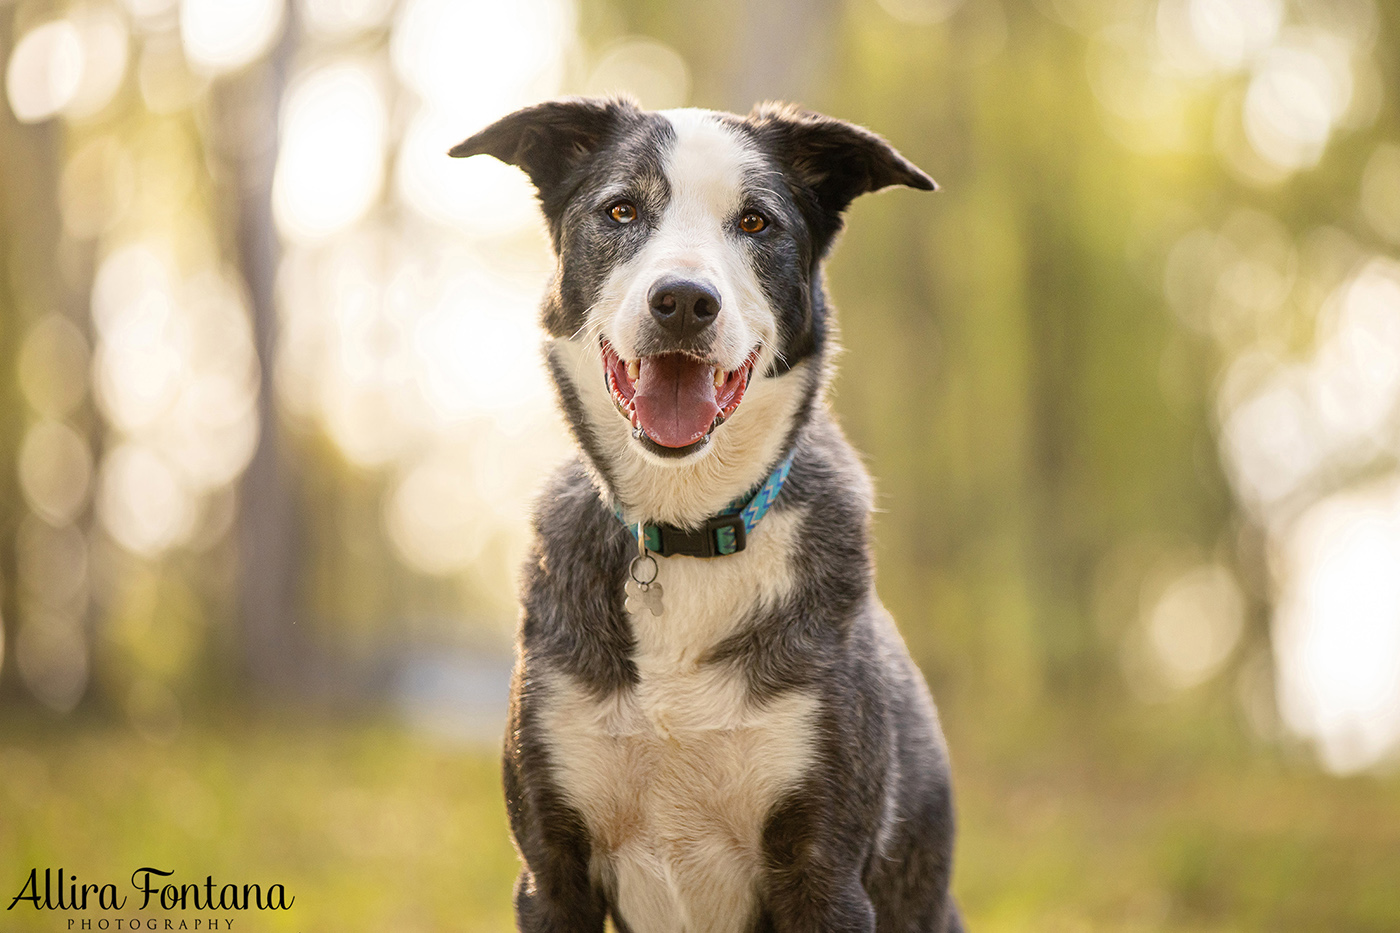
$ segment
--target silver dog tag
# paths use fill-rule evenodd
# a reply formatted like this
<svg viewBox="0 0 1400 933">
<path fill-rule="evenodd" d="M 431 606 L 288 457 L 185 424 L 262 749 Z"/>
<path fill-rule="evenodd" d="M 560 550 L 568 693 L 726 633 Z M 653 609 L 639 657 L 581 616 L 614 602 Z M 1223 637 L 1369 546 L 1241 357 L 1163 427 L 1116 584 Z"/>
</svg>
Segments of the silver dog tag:
<svg viewBox="0 0 1400 933">
<path fill-rule="evenodd" d="M 663 591 L 661 584 L 655 582 L 646 584 L 639 583 L 634 579 L 629 579 L 625 585 L 626 598 L 625 607 L 628 612 L 638 616 L 644 609 L 649 610 L 653 616 L 661 616 L 664 610 L 662 599 Z"/>
</svg>

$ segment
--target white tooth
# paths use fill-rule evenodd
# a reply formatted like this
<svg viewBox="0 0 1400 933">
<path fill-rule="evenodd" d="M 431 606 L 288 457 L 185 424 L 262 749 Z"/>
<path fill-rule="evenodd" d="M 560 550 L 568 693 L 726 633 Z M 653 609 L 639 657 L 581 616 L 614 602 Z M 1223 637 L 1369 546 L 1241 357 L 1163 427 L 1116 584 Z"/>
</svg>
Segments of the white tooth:
<svg viewBox="0 0 1400 933">
<path fill-rule="evenodd" d="M 628 377 L 631 381 L 636 382 L 640 374 L 640 367 L 639 360 L 635 360 L 628 361 L 627 368 Z"/>
<path fill-rule="evenodd" d="M 725 374 L 722 369 L 716 368 L 714 374 L 714 388 L 721 388 L 726 380 Z"/>
</svg>

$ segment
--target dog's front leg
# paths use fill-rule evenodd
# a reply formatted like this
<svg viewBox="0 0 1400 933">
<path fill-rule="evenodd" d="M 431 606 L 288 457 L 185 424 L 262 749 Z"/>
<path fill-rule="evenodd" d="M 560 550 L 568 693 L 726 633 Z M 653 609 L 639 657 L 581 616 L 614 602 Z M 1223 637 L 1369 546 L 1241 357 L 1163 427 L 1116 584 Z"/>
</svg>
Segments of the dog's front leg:
<svg viewBox="0 0 1400 933">
<path fill-rule="evenodd" d="M 580 814 L 564 800 L 550 778 L 539 744 L 520 741 L 530 730 L 521 728 L 521 703 L 512 708 L 504 762 L 504 786 L 508 813 L 515 842 L 524 863 L 516 885 L 514 899 L 518 929 L 523 933 L 603 933 L 607 904 L 589 873 L 590 840 Z M 531 767 L 521 768 L 527 758 Z"/>
<path fill-rule="evenodd" d="M 605 910 L 597 894 L 570 884 L 562 885 L 541 880 L 541 876 L 527 867 L 522 870 L 515 887 L 515 906 L 518 930 L 522 933 L 603 933 Z"/>
<path fill-rule="evenodd" d="M 766 916 L 767 925 L 759 928 L 777 933 L 873 933 L 876 929 L 875 911 L 867 894 L 857 879 L 852 878 L 835 889 L 819 890 L 813 887 L 801 891 L 791 890 L 778 897 Z"/>
<path fill-rule="evenodd" d="M 606 908 L 604 898 L 590 878 L 588 867 L 588 841 L 575 812 L 566 806 L 539 806 L 538 798 L 533 801 L 516 799 L 511 807 L 513 822 L 516 808 L 522 806 L 534 811 L 529 820 L 531 831 L 515 833 L 524 865 L 515 887 L 515 906 L 518 929 L 523 933 L 603 933 Z"/>
<path fill-rule="evenodd" d="M 764 918 L 758 929 L 778 933 L 870 933 L 876 929 L 876 914 L 869 896 L 861 882 L 860 866 L 864 859 L 855 841 L 860 835 L 843 833 L 820 815 L 831 810 L 808 794 L 797 794 L 780 805 L 766 824 L 763 840 L 765 863 Z"/>
</svg>

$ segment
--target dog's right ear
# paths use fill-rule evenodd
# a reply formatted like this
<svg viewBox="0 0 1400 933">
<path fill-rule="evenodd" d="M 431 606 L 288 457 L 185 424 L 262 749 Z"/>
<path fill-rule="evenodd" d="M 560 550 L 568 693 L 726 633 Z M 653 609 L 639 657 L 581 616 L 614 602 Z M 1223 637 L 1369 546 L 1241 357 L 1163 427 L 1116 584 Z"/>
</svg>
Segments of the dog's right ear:
<svg viewBox="0 0 1400 933">
<path fill-rule="evenodd" d="M 547 211 L 561 183 L 611 133 L 627 120 L 640 112 L 632 101 L 614 98 L 572 98 L 533 105 L 509 114 L 450 149 L 448 155 L 458 158 L 485 153 L 524 170 L 536 188 Z"/>
</svg>

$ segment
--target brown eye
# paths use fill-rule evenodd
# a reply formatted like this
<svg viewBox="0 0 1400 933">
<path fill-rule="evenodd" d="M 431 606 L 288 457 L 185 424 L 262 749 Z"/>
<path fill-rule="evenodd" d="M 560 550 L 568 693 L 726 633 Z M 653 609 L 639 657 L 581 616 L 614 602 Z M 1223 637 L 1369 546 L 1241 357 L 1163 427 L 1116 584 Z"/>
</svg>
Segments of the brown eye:
<svg viewBox="0 0 1400 933">
<path fill-rule="evenodd" d="M 742 231 L 748 234 L 755 234 L 760 232 L 766 228 L 768 222 L 761 214 L 751 211 L 746 213 L 740 218 L 739 226 Z"/>
<path fill-rule="evenodd" d="M 637 217 L 637 209 L 630 202 L 622 201 L 611 206 L 608 211 L 608 214 L 613 221 L 620 224 L 628 224 L 634 221 Z"/>
</svg>

